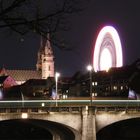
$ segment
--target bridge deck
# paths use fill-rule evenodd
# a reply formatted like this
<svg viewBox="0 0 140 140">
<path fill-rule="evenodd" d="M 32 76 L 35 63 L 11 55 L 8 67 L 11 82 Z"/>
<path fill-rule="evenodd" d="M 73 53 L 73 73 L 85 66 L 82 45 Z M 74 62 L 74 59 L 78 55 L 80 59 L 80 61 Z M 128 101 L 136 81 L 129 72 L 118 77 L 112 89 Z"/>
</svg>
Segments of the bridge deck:
<svg viewBox="0 0 140 140">
<path fill-rule="evenodd" d="M 32 108 L 49 107 L 78 107 L 87 106 L 91 106 L 91 100 L 23 100 L 25 101 L 19 100 L 8 100 L 10 101 L 6 100 L 8 101 L 0 101 L 0 108 L 22 108 L 20 107 L 28 108 Z M 92 106 L 99 107 L 135 107 L 140 105 L 140 100 L 92 100 Z"/>
</svg>

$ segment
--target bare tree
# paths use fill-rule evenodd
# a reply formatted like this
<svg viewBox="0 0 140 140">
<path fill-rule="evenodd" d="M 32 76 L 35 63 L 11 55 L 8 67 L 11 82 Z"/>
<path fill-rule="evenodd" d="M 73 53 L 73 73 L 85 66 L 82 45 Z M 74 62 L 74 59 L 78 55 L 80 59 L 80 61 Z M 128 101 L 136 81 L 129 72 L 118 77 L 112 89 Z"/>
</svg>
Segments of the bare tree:
<svg viewBox="0 0 140 140">
<path fill-rule="evenodd" d="M 68 16 L 69 15 L 75 13 L 76 13 L 82 10 L 77 6 L 79 2 L 78 0 L 28 0 L 0 0 L 0 28 L 8 28 L 18 33 L 23 35 L 31 31 L 32 31 L 41 35 L 47 38 L 47 34 L 49 33 L 52 42 L 61 48 L 65 48 L 64 41 L 59 38 L 59 32 L 61 31 L 65 31 L 69 29 L 69 27 L 66 21 Z"/>
</svg>

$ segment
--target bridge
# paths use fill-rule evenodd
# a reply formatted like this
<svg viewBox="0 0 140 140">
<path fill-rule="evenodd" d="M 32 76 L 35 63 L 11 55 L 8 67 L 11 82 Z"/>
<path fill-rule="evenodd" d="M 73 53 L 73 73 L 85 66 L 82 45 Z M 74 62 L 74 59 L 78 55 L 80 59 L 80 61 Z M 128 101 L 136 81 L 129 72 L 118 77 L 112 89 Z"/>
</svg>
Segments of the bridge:
<svg viewBox="0 0 140 140">
<path fill-rule="evenodd" d="M 11 124 L 11 122 L 25 123 L 31 125 L 33 125 L 37 127 L 42 128 L 42 136 L 46 132 L 53 136 L 49 139 L 56 140 L 96 140 L 116 139 L 108 132 L 110 131 L 114 133 L 114 134 L 118 132 L 121 127 L 125 132 L 126 136 L 125 138 L 119 133 L 119 138 L 124 140 L 129 136 L 128 132 L 126 135 L 126 130 L 129 132 L 130 125 L 129 127 L 127 122 L 132 122 L 129 124 L 135 124 L 135 127 L 139 129 L 140 119 L 140 101 L 138 100 L 93 100 L 91 105 L 91 100 L 32 100 L 26 100 L 22 101 L 18 100 L 14 101 L 0 101 L 0 127 L 2 123 Z M 140 134 L 135 130 L 134 132 L 130 131 L 133 135 L 132 139 L 140 139 Z M 127 127 L 125 131 L 121 126 L 125 124 Z M 118 130 L 113 128 L 114 125 Z M 113 132 L 113 130 L 116 131 L 117 132 Z"/>
</svg>

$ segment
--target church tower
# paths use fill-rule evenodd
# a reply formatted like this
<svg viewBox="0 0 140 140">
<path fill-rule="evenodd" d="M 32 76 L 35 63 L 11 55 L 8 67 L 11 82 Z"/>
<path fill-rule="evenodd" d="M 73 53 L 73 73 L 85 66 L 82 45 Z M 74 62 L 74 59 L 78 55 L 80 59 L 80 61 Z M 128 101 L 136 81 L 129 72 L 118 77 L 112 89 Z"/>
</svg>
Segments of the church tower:
<svg viewBox="0 0 140 140">
<path fill-rule="evenodd" d="M 38 70 L 42 72 L 42 79 L 47 79 L 49 77 L 54 77 L 54 57 L 53 52 L 49 39 L 49 34 L 47 39 L 43 37 L 41 39 L 41 46 L 39 50 L 38 55 L 37 66 L 36 64 L 37 70 Z"/>
</svg>

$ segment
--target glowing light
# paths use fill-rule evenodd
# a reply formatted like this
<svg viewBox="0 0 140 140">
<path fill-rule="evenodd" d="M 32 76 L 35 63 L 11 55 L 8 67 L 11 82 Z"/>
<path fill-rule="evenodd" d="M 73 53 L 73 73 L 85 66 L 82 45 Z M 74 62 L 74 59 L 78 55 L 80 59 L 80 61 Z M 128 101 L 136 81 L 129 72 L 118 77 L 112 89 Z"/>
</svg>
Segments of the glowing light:
<svg viewBox="0 0 140 140">
<path fill-rule="evenodd" d="M 88 65 L 87 68 L 88 71 L 91 71 L 92 70 L 92 66 L 90 65 Z"/>
<path fill-rule="evenodd" d="M 42 103 L 41 106 L 44 107 L 45 105 L 45 103 Z"/>
<path fill-rule="evenodd" d="M 88 110 L 88 106 L 87 105 L 85 109 L 86 109 L 87 112 Z"/>
<path fill-rule="evenodd" d="M 56 72 L 55 75 L 55 76 L 56 81 L 59 76 L 60 78 L 60 73 Z"/>
<path fill-rule="evenodd" d="M 100 70 L 104 70 L 108 71 L 111 66 L 112 68 L 112 57 L 110 51 L 106 48 L 101 52 L 100 61 Z"/>
<path fill-rule="evenodd" d="M 107 67 L 108 66 L 103 66 L 104 62 L 105 63 L 106 59 L 102 59 L 106 56 L 107 52 L 109 54 L 108 59 L 109 62 L 106 65 L 113 67 L 121 67 L 123 65 L 122 54 L 122 49 L 120 40 L 119 36 L 117 32 L 114 28 L 115 27 L 109 26 L 104 26 L 106 27 L 102 28 L 97 38 L 95 45 L 93 59 L 93 66 L 95 71 L 98 71 L 103 70 L 103 67 Z"/>
<path fill-rule="evenodd" d="M 28 118 L 28 114 L 26 113 L 22 113 L 21 116 L 22 119 L 27 119 Z"/>
</svg>

